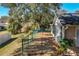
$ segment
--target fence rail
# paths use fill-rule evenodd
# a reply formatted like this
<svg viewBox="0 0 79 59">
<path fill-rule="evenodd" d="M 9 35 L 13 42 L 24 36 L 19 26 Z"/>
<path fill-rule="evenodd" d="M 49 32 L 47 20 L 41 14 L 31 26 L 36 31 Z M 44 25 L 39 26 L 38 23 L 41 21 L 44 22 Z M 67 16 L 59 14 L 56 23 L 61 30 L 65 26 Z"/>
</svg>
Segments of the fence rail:
<svg viewBox="0 0 79 59">
<path fill-rule="evenodd" d="M 35 34 L 41 30 L 33 30 L 29 32 L 22 40 L 22 54 L 23 56 L 28 54 L 26 53 L 28 52 L 25 52 L 27 48 L 29 45 L 29 43 L 31 43 L 35 37 Z"/>
</svg>

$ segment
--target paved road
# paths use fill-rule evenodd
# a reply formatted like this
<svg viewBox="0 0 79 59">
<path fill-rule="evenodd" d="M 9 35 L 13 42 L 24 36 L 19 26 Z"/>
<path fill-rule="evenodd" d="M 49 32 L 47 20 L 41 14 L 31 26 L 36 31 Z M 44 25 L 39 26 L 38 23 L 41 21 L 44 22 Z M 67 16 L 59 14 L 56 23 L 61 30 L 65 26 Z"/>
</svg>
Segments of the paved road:
<svg viewBox="0 0 79 59">
<path fill-rule="evenodd" d="M 0 32 L 0 45 L 5 42 L 9 40 L 10 38 L 11 40 L 11 36 L 10 33 L 6 32 Z"/>
</svg>

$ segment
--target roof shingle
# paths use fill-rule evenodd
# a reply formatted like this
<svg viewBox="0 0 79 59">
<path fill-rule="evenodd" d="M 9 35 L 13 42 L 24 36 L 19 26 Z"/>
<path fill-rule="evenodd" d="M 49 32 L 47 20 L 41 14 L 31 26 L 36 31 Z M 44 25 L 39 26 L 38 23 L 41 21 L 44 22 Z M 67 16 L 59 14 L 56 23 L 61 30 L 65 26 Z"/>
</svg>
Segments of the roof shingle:
<svg viewBox="0 0 79 59">
<path fill-rule="evenodd" d="M 65 25 L 68 24 L 75 25 L 79 25 L 79 16 L 75 16 L 74 15 L 70 16 L 63 16 L 59 17 L 61 24 Z"/>
</svg>

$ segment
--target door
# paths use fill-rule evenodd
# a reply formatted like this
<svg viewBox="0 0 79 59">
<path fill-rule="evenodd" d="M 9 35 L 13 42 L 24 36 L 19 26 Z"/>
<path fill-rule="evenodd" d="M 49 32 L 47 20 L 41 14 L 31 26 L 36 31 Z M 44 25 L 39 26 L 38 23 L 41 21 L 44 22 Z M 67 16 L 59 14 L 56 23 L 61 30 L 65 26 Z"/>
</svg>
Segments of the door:
<svg viewBox="0 0 79 59">
<path fill-rule="evenodd" d="M 77 36 L 76 43 L 76 47 L 79 47 L 79 29 L 77 29 Z"/>
</svg>

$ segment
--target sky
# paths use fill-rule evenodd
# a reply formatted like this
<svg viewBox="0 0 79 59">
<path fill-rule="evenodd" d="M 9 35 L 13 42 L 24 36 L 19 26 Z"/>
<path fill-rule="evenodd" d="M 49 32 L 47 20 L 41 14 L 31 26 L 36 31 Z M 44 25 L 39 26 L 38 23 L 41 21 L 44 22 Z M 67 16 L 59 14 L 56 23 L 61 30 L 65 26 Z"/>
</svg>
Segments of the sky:
<svg viewBox="0 0 79 59">
<path fill-rule="evenodd" d="M 0 6 L 0 17 L 3 16 L 8 16 L 9 10 L 10 9 Z"/>
<path fill-rule="evenodd" d="M 66 10 L 68 12 L 72 13 L 76 11 L 77 10 L 79 10 L 79 3 L 63 3 L 63 6 L 62 4 L 61 9 Z M 9 10 L 10 9 L 0 6 L 0 17 L 3 16 L 8 16 Z"/>
<path fill-rule="evenodd" d="M 77 10 L 79 10 L 79 3 L 63 3 L 63 6 L 62 4 L 61 8 L 66 10 L 67 12 L 72 13 L 76 11 Z"/>
</svg>

